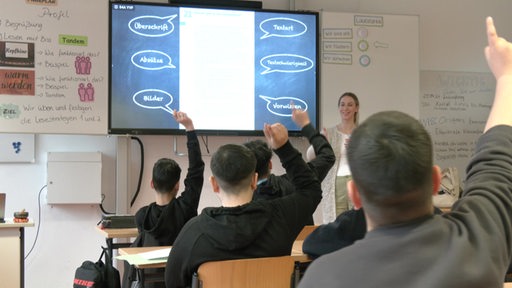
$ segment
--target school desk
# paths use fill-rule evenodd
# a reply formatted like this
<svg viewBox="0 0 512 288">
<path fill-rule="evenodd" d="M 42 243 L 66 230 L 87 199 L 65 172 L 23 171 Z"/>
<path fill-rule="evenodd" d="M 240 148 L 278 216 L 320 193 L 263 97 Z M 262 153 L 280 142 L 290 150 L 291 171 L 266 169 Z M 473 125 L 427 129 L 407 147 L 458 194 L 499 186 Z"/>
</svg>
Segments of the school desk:
<svg viewBox="0 0 512 288">
<path fill-rule="evenodd" d="M 152 246 L 150 247 L 123 247 L 118 249 L 118 259 L 123 260 L 134 255 L 142 253 L 151 252 L 162 249 L 171 248 L 171 246 Z M 131 258 L 129 262 L 132 260 L 136 262 L 132 263 L 137 269 L 156 268 L 161 268 L 166 266 L 167 259 L 163 259 L 148 261 L 143 261 L 139 262 L 135 259 Z M 302 252 L 302 246 L 303 240 L 296 240 L 292 247 L 291 255 L 296 261 L 305 262 L 312 261 L 309 257 Z"/>
<path fill-rule="evenodd" d="M 118 251 L 119 256 L 115 258 L 120 260 L 124 260 L 135 266 L 139 275 L 144 269 L 151 268 L 166 268 L 167 259 L 166 257 L 150 260 L 145 259 L 145 257 L 140 257 L 140 253 L 151 253 L 157 251 L 166 251 L 163 249 L 172 249 L 172 246 L 154 246 L 150 247 L 127 247 L 119 248 Z M 305 262 L 311 261 L 309 257 L 302 252 L 302 246 L 303 240 L 296 240 L 293 245 L 291 255 L 294 261 Z M 162 275 L 151 275 L 149 279 L 146 275 L 145 279 L 151 281 L 162 281 Z"/>
<path fill-rule="evenodd" d="M 153 251 L 166 248 L 170 248 L 172 246 L 156 246 L 154 247 L 133 247 L 119 248 L 118 252 L 120 256 L 127 255 L 131 255 Z M 291 254 L 296 261 L 305 262 L 312 261 L 309 257 L 303 253 L 302 248 L 303 240 L 296 240 L 293 244 Z M 167 259 L 162 259 L 157 262 L 146 264 L 138 264 L 134 265 L 137 269 L 156 268 L 164 268 L 166 265 Z M 503 288 L 512 288 L 512 282 L 505 282 Z"/>
<path fill-rule="evenodd" d="M 153 252 L 157 250 L 171 248 L 171 246 L 152 246 L 148 247 L 129 247 L 119 248 L 118 251 L 119 256 L 115 258 L 127 261 L 132 264 L 138 269 L 155 268 L 162 268 L 166 266 L 167 258 L 160 258 L 157 260 L 145 260 L 140 258 L 133 257 L 141 253 Z"/>
<path fill-rule="evenodd" d="M 4 260 L 0 262 L 0 269 L 2 277 L 2 283 L 0 286 L 5 287 L 24 287 L 24 259 L 25 255 L 24 246 L 25 239 L 24 238 L 24 227 L 33 227 L 34 223 L 31 221 L 24 223 L 17 223 L 12 220 L 14 219 L 6 219 L 4 223 L 0 223 L 0 259 Z M 13 263 L 19 263 L 19 265 L 13 265 Z"/>
<path fill-rule="evenodd" d="M 119 260 L 123 260 L 136 267 L 137 279 L 144 279 L 144 283 L 141 283 L 143 288 L 146 282 L 164 282 L 164 277 L 163 272 L 158 272 L 147 274 L 143 269 L 154 268 L 165 268 L 170 250 L 172 246 L 153 246 L 151 247 L 131 247 L 119 248 L 118 252 L 119 256 L 115 257 Z M 152 257 L 148 257 L 148 253 L 152 254 Z M 141 256 L 145 253 L 145 257 Z"/>
<path fill-rule="evenodd" d="M 137 236 L 138 232 L 137 228 L 101 228 L 100 226 L 96 226 L 98 231 L 105 236 L 108 251 L 113 259 L 113 255 L 112 253 L 114 249 L 118 249 L 124 247 L 129 247 L 132 243 L 131 241 L 127 242 L 114 242 L 114 239 L 133 238 Z"/>
</svg>

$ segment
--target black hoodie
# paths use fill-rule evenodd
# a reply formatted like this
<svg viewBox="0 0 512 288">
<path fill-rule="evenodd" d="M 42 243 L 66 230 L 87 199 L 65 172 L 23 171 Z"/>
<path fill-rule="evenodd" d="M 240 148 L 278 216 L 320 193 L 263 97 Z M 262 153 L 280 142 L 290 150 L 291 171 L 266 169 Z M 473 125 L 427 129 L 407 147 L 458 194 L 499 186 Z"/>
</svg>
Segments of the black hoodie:
<svg viewBox="0 0 512 288">
<path fill-rule="evenodd" d="M 187 131 L 188 165 L 189 163 L 187 174 L 184 183 L 185 188 L 179 197 L 175 198 L 168 204 L 164 206 L 159 206 L 154 202 L 147 206 L 143 207 L 136 212 L 135 219 L 139 234 L 131 246 L 169 246 L 173 244 L 176 238 L 186 222 L 197 215 L 197 211 L 203 184 L 205 164 L 202 159 L 199 142 L 195 131 Z M 136 278 L 134 267 L 129 265 L 125 261 L 125 272 L 123 276 L 123 288 L 132 286 L 132 281 Z M 164 269 L 158 268 L 156 269 L 144 269 L 144 274 L 163 273 Z M 144 287 L 163 287 L 163 283 L 148 283 Z"/>
<path fill-rule="evenodd" d="M 204 173 L 205 165 L 202 159 L 199 142 L 195 131 L 187 131 L 187 144 L 189 165 L 184 183 L 185 188 L 181 195 L 171 201 L 168 205 L 160 206 L 154 202 L 147 206 L 143 207 L 137 211 L 135 218 L 138 230 L 142 239 L 141 246 L 169 246 L 173 244 L 177 236 L 182 228 L 188 220 L 197 215 L 197 211 L 203 184 Z"/>
<path fill-rule="evenodd" d="M 321 182 L 328 173 L 336 160 L 334 152 L 327 139 L 314 128 L 312 124 L 308 124 L 302 128 L 301 132 L 304 137 L 306 137 L 313 148 L 316 156 L 314 159 L 307 163 L 311 169 L 316 175 Z M 273 199 L 294 193 L 296 189 L 287 174 L 280 175 L 270 174 L 266 181 L 259 183 L 254 193 L 253 198 L 254 200 L 265 199 Z M 314 225 L 313 215 L 310 216 L 306 225 Z"/>
<path fill-rule="evenodd" d="M 255 200 L 242 206 L 232 207 L 215 207 L 205 208 L 199 216 L 192 219 L 185 225 L 175 242 L 168 259 L 165 274 L 166 288 L 190 286 L 193 274 L 202 263 L 209 261 L 290 255 L 293 242 L 305 224 L 320 202 L 322 193 L 320 184 L 315 175 L 304 161 L 300 153 L 288 142 L 280 148 L 275 150 L 295 187 L 295 193 L 272 200 Z"/>
</svg>

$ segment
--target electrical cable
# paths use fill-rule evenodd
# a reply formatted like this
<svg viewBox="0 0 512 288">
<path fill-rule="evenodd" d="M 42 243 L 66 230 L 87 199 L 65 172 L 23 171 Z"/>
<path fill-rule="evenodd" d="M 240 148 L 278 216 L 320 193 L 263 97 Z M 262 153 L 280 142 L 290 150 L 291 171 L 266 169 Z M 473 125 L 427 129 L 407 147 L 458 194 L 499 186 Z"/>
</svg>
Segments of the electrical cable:
<svg viewBox="0 0 512 288">
<path fill-rule="evenodd" d="M 38 239 L 38 237 L 40 229 L 40 225 L 42 221 L 41 218 L 41 194 L 43 190 L 43 189 L 47 187 L 47 185 L 45 185 L 39 190 L 38 197 L 38 222 L 36 231 L 36 235 L 35 237 L 32 245 L 28 252 L 24 258 L 24 260 L 26 260 L 33 250 Z"/>
<path fill-rule="evenodd" d="M 208 142 L 208 140 L 205 141 L 204 136 L 201 136 L 201 140 L 202 138 L 203 143 L 205 146 L 207 153 L 210 154 Z M 205 136 L 207 137 L 209 136 Z M 207 139 L 209 138 L 205 138 Z"/>
<path fill-rule="evenodd" d="M 104 209 L 103 204 L 104 199 L 105 201 L 105 194 L 101 194 L 102 199 L 101 200 L 101 204 L 100 202 L 99 206 L 103 214 L 107 215 L 110 214 L 116 214 L 113 212 L 108 212 Z M 100 219 L 100 222 L 98 224 L 102 221 Z"/>
<path fill-rule="evenodd" d="M 130 207 L 132 207 L 140 191 L 142 181 L 144 166 L 144 147 L 142 141 L 137 137 L 131 137 L 132 140 L 136 140 L 138 142 L 140 149 L 140 157 L 141 161 L 139 173 L 139 177 L 138 181 L 137 188 L 133 197 L 130 203 Z"/>
</svg>

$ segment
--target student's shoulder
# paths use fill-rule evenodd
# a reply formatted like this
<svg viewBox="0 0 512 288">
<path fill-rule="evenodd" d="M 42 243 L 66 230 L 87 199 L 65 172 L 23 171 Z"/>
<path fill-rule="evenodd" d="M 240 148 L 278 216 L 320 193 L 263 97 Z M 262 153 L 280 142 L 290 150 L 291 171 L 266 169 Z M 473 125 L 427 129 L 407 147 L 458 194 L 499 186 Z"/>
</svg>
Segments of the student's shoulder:
<svg viewBox="0 0 512 288">
<path fill-rule="evenodd" d="M 137 216 L 138 215 L 144 215 L 147 211 L 149 208 L 151 204 L 144 206 L 139 208 L 136 213 L 135 215 Z"/>
<path fill-rule="evenodd" d="M 202 223 L 206 221 L 207 220 L 207 216 L 202 213 L 200 214 L 195 216 L 189 219 L 182 228 L 180 233 L 185 233 L 183 232 L 191 233 L 194 231 L 198 232 L 202 231 L 201 227 Z M 206 209 L 208 208 L 203 208 Z"/>
<path fill-rule="evenodd" d="M 504 149 L 509 151 L 508 148 L 504 147 L 503 145 L 499 145 L 497 146 L 489 143 L 489 140 L 496 141 L 503 141 L 503 140 L 507 141 L 511 139 L 512 139 L 512 134 L 510 133 L 512 130 L 512 126 L 504 125 L 499 125 L 490 129 L 480 136 L 480 137 L 477 142 L 477 147 L 485 145 L 493 146 L 494 149 Z"/>
<path fill-rule="evenodd" d="M 161 207 L 156 204 L 156 202 L 153 202 L 149 204 L 142 207 L 137 210 L 136 215 L 141 214 L 139 215 L 144 215 L 146 214 L 153 209 L 157 209 Z"/>
<path fill-rule="evenodd" d="M 173 246 L 186 247 L 193 247 L 195 244 L 204 233 L 204 229 L 202 227 L 202 222 L 204 221 L 203 216 L 199 215 L 194 217 L 187 221 L 180 231 L 180 232 L 173 245 Z"/>
<path fill-rule="evenodd" d="M 302 279 L 299 287 L 303 288 L 308 287 L 336 287 L 340 280 L 340 273 L 344 272 L 339 270 L 339 266 L 334 255 L 338 252 L 331 252 L 333 253 L 326 254 L 315 259 L 308 267 L 305 274 Z"/>
</svg>

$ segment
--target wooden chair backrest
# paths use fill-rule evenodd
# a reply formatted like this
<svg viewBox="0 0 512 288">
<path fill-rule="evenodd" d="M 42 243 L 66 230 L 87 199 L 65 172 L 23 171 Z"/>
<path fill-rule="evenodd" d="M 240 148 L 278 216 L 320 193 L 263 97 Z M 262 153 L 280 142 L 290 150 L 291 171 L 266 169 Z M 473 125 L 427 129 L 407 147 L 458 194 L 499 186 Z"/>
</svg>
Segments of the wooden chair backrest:
<svg viewBox="0 0 512 288">
<path fill-rule="evenodd" d="M 296 240 L 303 240 L 312 232 L 319 226 L 315 225 L 306 225 L 301 231 L 297 237 Z"/>
<path fill-rule="evenodd" d="M 255 258 L 233 260 L 215 261 L 203 263 L 198 270 L 198 278 L 200 283 L 200 287 L 205 288 L 216 288 L 220 287 L 225 288 L 287 288 L 291 287 L 291 278 L 294 267 L 294 259 L 290 256 Z"/>
</svg>

